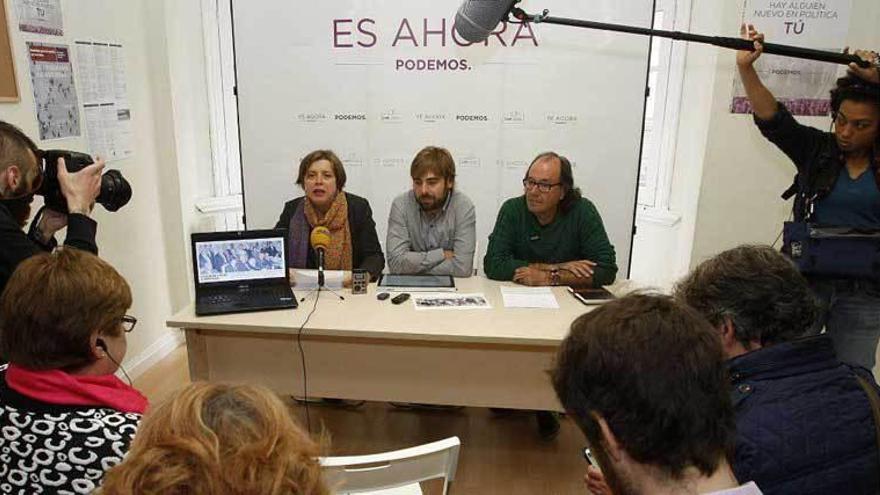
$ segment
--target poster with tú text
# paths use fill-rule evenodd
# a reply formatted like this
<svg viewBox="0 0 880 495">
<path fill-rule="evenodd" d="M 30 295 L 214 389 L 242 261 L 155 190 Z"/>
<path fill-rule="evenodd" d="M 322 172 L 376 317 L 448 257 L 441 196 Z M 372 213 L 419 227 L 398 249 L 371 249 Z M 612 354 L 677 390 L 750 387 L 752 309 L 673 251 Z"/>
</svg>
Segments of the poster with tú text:
<svg viewBox="0 0 880 495">
<path fill-rule="evenodd" d="M 57 139 L 80 135 L 80 120 L 73 71 L 70 60 L 69 48 L 65 45 L 44 44 L 28 42 L 27 47 L 29 56 L 31 79 L 34 96 L 36 117 L 38 122 L 41 140 Z"/>
<path fill-rule="evenodd" d="M 18 18 L 20 31 L 49 35 L 63 36 L 63 24 L 60 0 L 16 0 L 15 5 Z"/>
<path fill-rule="evenodd" d="M 756 30 L 765 34 L 765 42 L 831 51 L 841 52 L 845 45 L 849 29 L 852 0 L 805 1 L 801 0 L 745 0 L 742 21 L 747 24 L 753 24 Z M 840 66 L 835 64 L 765 54 L 755 64 L 756 70 L 767 87 L 794 115 L 811 116 L 828 115 L 830 107 L 829 91 L 839 74 Z M 738 75 L 734 77 L 732 102 L 729 110 L 733 113 L 751 113 L 751 107 Z"/>
</svg>

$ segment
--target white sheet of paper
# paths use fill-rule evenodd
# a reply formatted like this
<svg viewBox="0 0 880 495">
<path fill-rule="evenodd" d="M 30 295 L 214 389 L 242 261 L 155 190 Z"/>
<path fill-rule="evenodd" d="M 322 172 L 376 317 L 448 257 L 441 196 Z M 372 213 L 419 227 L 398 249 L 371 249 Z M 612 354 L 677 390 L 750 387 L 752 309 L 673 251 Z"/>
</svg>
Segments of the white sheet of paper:
<svg viewBox="0 0 880 495">
<path fill-rule="evenodd" d="M 449 293 L 420 293 L 412 295 L 412 300 L 416 310 L 458 310 L 481 309 L 492 309 L 484 294 L 480 293 L 465 294 Z"/>
<path fill-rule="evenodd" d="M 503 286 L 501 289 L 504 305 L 508 308 L 535 308 L 558 309 L 559 305 L 557 300 L 550 287 L 513 287 Z"/>
<path fill-rule="evenodd" d="M 318 271 L 310 269 L 294 269 L 295 285 L 292 285 L 297 291 L 310 290 L 318 288 Z M 325 270 L 325 287 L 334 290 L 338 290 L 343 288 L 344 271 L 340 270 Z"/>
</svg>

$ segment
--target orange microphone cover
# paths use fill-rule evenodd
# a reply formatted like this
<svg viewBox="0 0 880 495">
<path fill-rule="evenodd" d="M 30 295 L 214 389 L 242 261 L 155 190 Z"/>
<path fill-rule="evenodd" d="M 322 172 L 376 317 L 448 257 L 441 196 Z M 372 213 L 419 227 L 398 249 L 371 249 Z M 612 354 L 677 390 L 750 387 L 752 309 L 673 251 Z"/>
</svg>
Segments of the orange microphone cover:
<svg viewBox="0 0 880 495">
<path fill-rule="evenodd" d="M 329 229 L 323 226 L 318 226 L 311 231 L 310 240 L 311 247 L 316 250 L 319 249 L 327 249 L 331 241 L 331 238 Z"/>
</svg>

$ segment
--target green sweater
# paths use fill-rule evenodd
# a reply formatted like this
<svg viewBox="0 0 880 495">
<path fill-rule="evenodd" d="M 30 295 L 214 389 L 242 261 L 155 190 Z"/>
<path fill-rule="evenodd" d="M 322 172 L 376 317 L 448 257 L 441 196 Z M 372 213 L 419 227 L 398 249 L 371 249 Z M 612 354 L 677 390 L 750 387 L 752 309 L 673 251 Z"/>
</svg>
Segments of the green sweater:
<svg viewBox="0 0 880 495">
<path fill-rule="evenodd" d="M 506 201 L 500 209 L 484 259 L 484 271 L 489 278 L 497 280 L 511 280 L 516 269 L 532 263 L 560 263 L 577 260 L 589 260 L 597 263 L 593 277 L 593 286 L 598 287 L 610 284 L 614 281 L 617 271 L 615 251 L 608 238 L 600 216 L 594 205 L 585 198 L 580 199 L 567 214 L 560 213 L 551 224 L 542 227 L 535 216 L 528 211 L 525 196 L 520 196 Z"/>
</svg>

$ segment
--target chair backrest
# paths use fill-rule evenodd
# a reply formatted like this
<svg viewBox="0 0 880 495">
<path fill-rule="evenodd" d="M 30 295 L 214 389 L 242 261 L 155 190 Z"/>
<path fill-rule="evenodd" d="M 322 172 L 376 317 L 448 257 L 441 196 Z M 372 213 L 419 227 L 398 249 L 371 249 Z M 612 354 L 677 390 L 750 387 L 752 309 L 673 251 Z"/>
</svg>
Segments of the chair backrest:
<svg viewBox="0 0 880 495">
<path fill-rule="evenodd" d="M 460 446 L 459 437 L 451 437 L 439 441 L 405 449 L 377 454 L 354 456 L 325 457 L 320 459 L 325 478 L 329 486 L 340 493 L 356 493 L 393 488 L 438 478 L 444 478 L 443 495 L 447 493 L 449 485 L 453 480 L 457 466 Z"/>
</svg>

